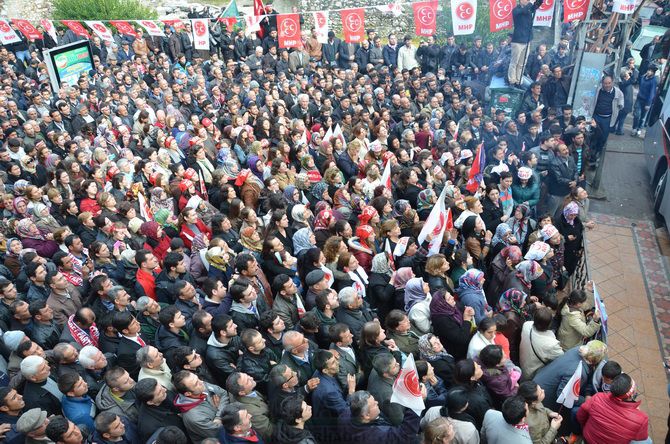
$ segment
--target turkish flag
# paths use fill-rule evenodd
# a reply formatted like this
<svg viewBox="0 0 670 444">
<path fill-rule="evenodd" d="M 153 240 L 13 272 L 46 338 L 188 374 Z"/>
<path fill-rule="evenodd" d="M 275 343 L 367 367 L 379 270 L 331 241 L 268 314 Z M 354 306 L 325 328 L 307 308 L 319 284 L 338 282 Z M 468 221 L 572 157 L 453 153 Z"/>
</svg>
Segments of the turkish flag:
<svg viewBox="0 0 670 444">
<path fill-rule="evenodd" d="M 266 12 L 266 8 L 262 0 L 254 0 L 253 2 L 253 6 L 254 16 L 256 17 L 260 17 L 264 16 Z M 262 39 L 264 36 L 264 31 L 262 26 L 258 32 L 257 31 L 258 37 Z M 279 27 L 279 24 L 276 25 Z"/>
<path fill-rule="evenodd" d="M 28 20 L 18 19 L 11 19 L 12 23 L 15 24 L 21 33 L 24 34 L 27 39 L 32 40 L 43 39 L 42 35 Z"/>
<path fill-rule="evenodd" d="M 483 180 L 483 174 L 486 163 L 486 157 L 483 148 L 483 143 L 478 147 L 473 164 L 471 166 L 467 183 L 466 188 L 470 193 L 474 194 L 478 189 Z"/>
<path fill-rule="evenodd" d="M 298 48 L 302 46 L 301 37 L 301 31 L 299 14 L 278 14 L 277 19 L 278 42 L 280 48 Z"/>
<path fill-rule="evenodd" d="M 341 17 L 345 42 L 350 43 L 360 43 L 365 37 L 365 25 L 364 8 L 357 8 L 355 9 L 345 9 L 341 11 Z"/>
<path fill-rule="evenodd" d="M 126 21 L 117 20 L 113 20 L 109 22 L 122 34 L 134 37 L 137 37 L 138 35 L 134 28 L 130 23 Z"/>
<path fill-rule="evenodd" d="M 437 1 L 431 1 L 427 2 L 418 2 L 412 4 L 414 16 L 415 32 L 417 36 L 431 36 L 435 34 L 436 28 Z"/>
<path fill-rule="evenodd" d="M 577 20 L 583 20 L 586 16 L 588 9 L 589 4 L 589 0 L 565 0 L 563 5 L 564 15 L 564 22 L 567 23 Z"/>
<path fill-rule="evenodd" d="M 88 31 L 84 27 L 82 24 L 75 20 L 61 20 L 61 22 L 67 26 L 74 34 L 85 38 L 90 40 L 90 35 Z"/>
<path fill-rule="evenodd" d="M 496 32 L 507 29 L 513 28 L 512 11 L 515 6 L 515 2 L 512 0 L 492 0 L 490 4 L 490 32 Z"/>
</svg>

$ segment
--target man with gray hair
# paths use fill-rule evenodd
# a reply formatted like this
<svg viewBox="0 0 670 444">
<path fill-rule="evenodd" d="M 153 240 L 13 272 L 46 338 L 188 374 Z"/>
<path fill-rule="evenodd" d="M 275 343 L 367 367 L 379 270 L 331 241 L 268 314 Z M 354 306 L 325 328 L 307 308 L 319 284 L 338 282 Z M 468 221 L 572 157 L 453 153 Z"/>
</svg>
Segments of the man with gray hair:
<svg viewBox="0 0 670 444">
<path fill-rule="evenodd" d="M 154 378 L 168 390 L 173 391 L 174 387 L 172 383 L 172 373 L 166 362 L 162 353 L 156 348 L 152 346 L 147 346 L 137 350 L 136 355 L 137 363 L 140 367 L 138 381 L 147 378 Z"/>
<path fill-rule="evenodd" d="M 38 407 L 46 410 L 49 415 L 56 415 L 61 413 L 61 399 L 63 395 L 59 390 L 56 382 L 49 377 L 51 369 L 48 363 L 43 357 L 37 356 L 27 356 L 21 363 L 21 373 L 26 381 L 23 396 L 25 404 L 25 410 Z"/>
<path fill-rule="evenodd" d="M 353 287 L 344 287 L 338 294 L 338 298 L 341 306 L 335 312 L 335 317 L 337 321 L 348 325 L 358 343 L 363 326 L 368 322 L 373 321 L 376 317 L 367 304 Z"/>
<path fill-rule="evenodd" d="M 382 353 L 374 357 L 373 364 L 373 368 L 367 386 L 368 390 L 380 404 L 381 411 L 387 418 L 391 424 L 398 425 L 402 422 L 403 414 L 403 407 L 399 404 L 395 403 L 391 403 L 391 396 L 393 392 L 393 383 L 400 370 L 400 365 L 391 353 Z"/>
<path fill-rule="evenodd" d="M 106 356 L 96 347 L 91 345 L 82 348 L 79 352 L 79 364 L 84 370 L 84 374 L 82 376 L 89 386 L 89 393 L 92 398 L 94 398 L 100 390 L 104 382 L 104 374 L 108 364 Z"/>
<path fill-rule="evenodd" d="M 156 332 L 160 324 L 159 318 L 158 317 L 161 310 L 160 304 L 147 296 L 142 296 L 136 301 L 137 319 L 140 323 L 141 329 L 140 333 L 142 337 L 146 339 L 149 344 L 154 345 Z"/>
<path fill-rule="evenodd" d="M 114 305 L 113 311 L 117 312 L 132 311 L 131 298 L 123 286 L 117 285 L 110 288 L 107 294 L 109 299 Z"/>
</svg>

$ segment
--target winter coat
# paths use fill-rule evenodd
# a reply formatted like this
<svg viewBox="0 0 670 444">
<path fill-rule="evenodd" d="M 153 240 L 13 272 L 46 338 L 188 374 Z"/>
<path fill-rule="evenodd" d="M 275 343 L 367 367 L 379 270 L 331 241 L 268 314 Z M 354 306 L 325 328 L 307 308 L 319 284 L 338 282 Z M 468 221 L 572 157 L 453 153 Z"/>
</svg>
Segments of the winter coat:
<svg viewBox="0 0 670 444">
<path fill-rule="evenodd" d="M 555 156 L 550 165 L 546 183 L 548 193 L 555 196 L 567 196 L 570 192 L 569 182 L 577 180 L 577 168 L 573 157 L 569 155 L 566 159 L 559 156 Z"/>
<path fill-rule="evenodd" d="M 241 403 L 248 412 L 252 416 L 251 420 L 252 426 L 258 435 L 266 442 L 270 442 L 274 429 L 274 424 L 270 421 L 269 414 L 269 407 L 264 396 L 260 393 L 256 392 L 255 396 L 236 396 L 231 394 L 231 401 Z"/>
<path fill-rule="evenodd" d="M 525 187 L 515 182 L 512 186 L 512 193 L 514 201 L 515 206 L 524 202 L 528 202 L 529 206 L 533 209 L 539 201 L 540 197 L 540 187 L 538 182 L 536 182 L 535 178 L 531 177 Z"/>
<path fill-rule="evenodd" d="M 181 418 L 177 413 L 170 399 L 166 399 L 160 405 L 156 406 L 141 403 L 139 410 L 139 416 L 141 419 L 138 424 L 138 433 L 142 442 L 145 443 L 158 428 L 166 426 L 176 426 L 186 434 L 188 433 Z"/>
<path fill-rule="evenodd" d="M 499 409 L 502 405 L 503 401 L 509 397 L 516 396 L 518 386 L 515 386 L 511 378 L 510 371 L 503 365 L 495 367 L 487 368 L 477 359 L 475 360 L 481 365 L 483 373 L 481 381 L 486 387 L 491 395 L 495 406 Z"/>
<path fill-rule="evenodd" d="M 340 306 L 335 312 L 335 316 L 338 322 L 342 322 L 348 325 L 357 342 L 359 341 L 362 329 L 365 323 L 373 320 L 375 317 L 373 313 L 369 308 L 365 302 L 358 310 L 350 310 Z"/>
<path fill-rule="evenodd" d="M 571 310 L 566 303 L 561 310 L 561 322 L 557 334 L 559 340 L 562 348 L 566 350 L 578 345 L 582 345 L 583 340 L 592 336 L 600 329 L 601 324 L 591 319 L 587 322 L 585 314 L 581 309 L 575 310 Z"/>
<path fill-rule="evenodd" d="M 555 336 L 554 332 L 550 330 L 542 332 L 535 330 L 533 321 L 528 321 L 523 324 L 521 335 L 519 354 L 520 367 L 525 378 L 531 378 L 535 375 L 536 371 L 562 355 L 564 352 Z"/>
<path fill-rule="evenodd" d="M 237 371 L 236 368 L 242 348 L 241 340 L 239 336 L 232 337 L 226 346 L 221 343 L 212 335 L 208 341 L 205 356 L 205 361 L 213 376 L 219 386 L 224 386 L 229 375 Z"/>
<path fill-rule="evenodd" d="M 203 399 L 198 399 L 190 398 L 180 394 L 174 399 L 173 404 L 181 414 L 184 425 L 193 443 L 196 444 L 207 438 L 216 438 L 220 429 L 220 425 L 212 421 L 219 417 L 222 410 L 229 402 L 228 393 L 220 387 L 205 383 L 205 389 L 206 397 Z M 211 400 L 211 395 L 216 395 L 220 397 L 220 402 L 218 410 Z"/>
<path fill-rule="evenodd" d="M 432 296 L 428 295 L 424 300 L 415 303 L 411 308 L 408 315 L 412 325 L 419 334 L 423 334 L 430 333 L 432 329 L 430 318 L 430 304 L 432 300 Z"/>
<path fill-rule="evenodd" d="M 489 444 L 506 444 L 510 443 L 521 444 L 532 444 L 532 442 L 529 431 L 515 427 L 507 423 L 503 417 L 503 414 L 499 411 L 493 410 L 489 410 L 485 416 L 483 425 L 481 431 L 481 436 L 482 442 Z"/>
<path fill-rule="evenodd" d="M 539 402 L 539 404 L 533 403 L 528 405 L 528 414 L 526 418 L 526 422 L 529 426 L 529 430 L 532 441 L 536 444 L 552 444 L 557 434 L 557 430 L 551 427 L 551 419 L 548 414 L 553 413 Z"/>
<path fill-rule="evenodd" d="M 293 329 L 294 326 L 297 325 L 300 319 L 300 315 L 296 301 L 289 301 L 284 297 L 280 295 L 274 299 L 273 308 L 284 322 L 287 330 Z M 295 294 L 293 298 L 302 300 L 299 294 Z"/>
<path fill-rule="evenodd" d="M 369 285 L 367 291 L 367 297 L 370 304 L 371 308 L 375 309 L 382 325 L 387 315 L 393 307 L 393 303 L 395 294 L 395 288 L 389 281 L 390 279 L 388 275 L 374 272 L 369 273 Z"/>
<path fill-rule="evenodd" d="M 270 363 L 273 362 L 277 363 L 279 359 L 275 356 L 274 352 L 267 348 L 264 348 L 259 355 L 244 351 L 238 363 L 237 368 L 238 371 L 243 372 L 253 377 L 258 384 L 260 391 L 265 391 L 269 377 L 270 370 L 274 366 Z"/>
<path fill-rule="evenodd" d="M 127 417 L 132 423 L 137 423 L 138 417 L 138 410 L 137 403 L 134 392 L 132 390 L 126 393 L 120 398 L 112 394 L 111 390 L 108 385 L 105 384 L 96 396 L 95 402 L 99 412 L 104 411 L 108 411 L 117 415 Z"/>
<path fill-rule="evenodd" d="M 420 419 L 413 410 L 407 408 L 405 410 L 402 422 L 399 426 L 392 426 L 381 417 L 369 423 L 364 424 L 352 418 L 349 409 L 341 418 L 340 423 L 341 433 L 348 438 L 345 442 L 354 443 L 373 443 L 396 444 L 402 444 L 414 442 L 419 431 L 419 427 Z"/>
<path fill-rule="evenodd" d="M 279 421 L 274 430 L 274 442 L 285 444 L 317 444 L 315 438 L 309 430 L 301 429 L 288 425 L 283 421 Z"/>
<path fill-rule="evenodd" d="M 585 401 L 577 412 L 577 419 L 581 426 L 586 442 L 593 443 L 626 444 L 632 441 L 642 441 L 648 439 L 648 431 L 649 419 L 646 413 L 639 409 L 641 401 L 627 402 L 616 398 L 610 393 L 598 393 L 591 398 Z"/>
<path fill-rule="evenodd" d="M 64 416 L 77 425 L 82 424 L 86 425 L 91 430 L 95 429 L 93 417 L 96 411 L 92 409 L 94 402 L 87 394 L 82 397 L 74 397 L 64 396 L 61 400 L 61 404 Z"/>
<path fill-rule="evenodd" d="M 464 320 L 460 326 L 451 316 L 441 315 L 436 316 L 434 315 L 430 317 L 433 327 L 433 333 L 439 337 L 447 350 L 456 360 L 460 360 L 466 357 L 468 346 L 473 333 L 473 323 Z"/>
<path fill-rule="evenodd" d="M 463 389 L 468 398 L 468 408 L 464 411 L 473 417 L 476 426 L 480 431 L 486 413 L 488 410 L 493 408 L 493 402 L 485 386 L 478 380 L 467 385 L 459 384 L 454 385 L 452 389 L 456 388 Z"/>
<path fill-rule="evenodd" d="M 589 367 L 587 363 L 583 361 L 579 353 L 579 347 L 574 347 L 566 352 L 561 356 L 539 370 L 532 379 L 545 390 L 545 397 L 544 404 L 552 410 L 557 411 L 560 407 L 556 401 L 565 386 L 573 375 L 579 363 L 582 362 L 582 372 L 579 399 L 574 402 L 576 406 L 582 405 L 585 396 L 593 394 L 594 390 L 592 385 L 587 383 L 590 379 L 589 374 Z"/>
</svg>

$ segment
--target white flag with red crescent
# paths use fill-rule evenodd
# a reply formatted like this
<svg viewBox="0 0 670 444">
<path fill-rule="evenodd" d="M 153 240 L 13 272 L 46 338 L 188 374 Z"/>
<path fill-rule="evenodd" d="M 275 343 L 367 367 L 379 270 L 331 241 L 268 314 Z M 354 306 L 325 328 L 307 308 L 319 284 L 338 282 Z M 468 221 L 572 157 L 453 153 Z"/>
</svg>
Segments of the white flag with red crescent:
<svg viewBox="0 0 670 444">
<path fill-rule="evenodd" d="M 393 390 L 390 401 L 395 402 L 414 411 L 419 417 L 425 408 L 424 401 L 421 392 L 421 388 L 417 370 L 414 360 L 413 355 L 409 354 L 393 385 Z"/>
<path fill-rule="evenodd" d="M 582 362 L 580 361 L 574 373 L 568 382 L 563 389 L 557 400 L 557 403 L 561 404 L 568 408 L 572 408 L 575 401 L 579 399 L 579 395 L 581 390 L 582 366 Z"/>
</svg>

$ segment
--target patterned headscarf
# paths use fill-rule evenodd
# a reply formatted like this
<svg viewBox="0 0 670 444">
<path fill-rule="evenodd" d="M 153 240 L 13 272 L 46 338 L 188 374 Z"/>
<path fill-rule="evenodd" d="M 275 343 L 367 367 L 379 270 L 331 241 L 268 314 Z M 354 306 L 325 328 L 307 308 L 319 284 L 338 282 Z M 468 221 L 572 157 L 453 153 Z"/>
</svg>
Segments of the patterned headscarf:
<svg viewBox="0 0 670 444">
<path fill-rule="evenodd" d="M 510 226 L 505 223 L 500 223 L 497 227 L 494 235 L 491 241 L 491 245 L 495 247 L 502 242 L 505 246 L 510 245 L 503 239 L 507 234 L 512 232 Z"/>
<path fill-rule="evenodd" d="M 392 217 L 396 218 L 404 216 L 404 215 L 407 210 L 407 208 L 411 208 L 410 202 L 408 200 L 400 199 L 393 204 L 393 208 Z"/>
<path fill-rule="evenodd" d="M 516 265 L 516 272 L 519 277 L 523 279 L 528 286 L 534 280 L 538 278 L 542 275 L 543 271 L 542 267 L 537 262 L 530 260 L 525 260 Z"/>
<path fill-rule="evenodd" d="M 498 305 L 499 310 L 503 313 L 513 311 L 523 317 L 523 308 L 522 308 L 527 297 L 527 294 L 517 289 L 512 288 L 506 291 L 502 294 L 499 300 Z"/>
<path fill-rule="evenodd" d="M 397 290 L 405 288 L 408 281 L 414 277 L 414 273 L 411 267 L 402 267 L 397 270 L 393 280 L 392 284 Z"/>
<path fill-rule="evenodd" d="M 375 273 L 378 273 L 386 275 L 390 277 L 393 272 L 391 268 L 389 259 L 386 253 L 380 253 L 373 256 L 371 271 Z"/>
<path fill-rule="evenodd" d="M 293 199 L 293 195 L 297 188 L 293 185 L 289 185 L 284 189 L 283 194 L 284 200 L 290 205 L 294 204 L 297 202 Z"/>
<path fill-rule="evenodd" d="M 296 231 L 293 237 L 294 253 L 296 256 L 302 252 L 307 250 L 313 247 L 310 241 L 310 236 L 313 234 L 310 228 L 305 227 L 300 229 Z"/>
<path fill-rule="evenodd" d="M 517 245 L 511 245 L 502 249 L 500 254 L 505 260 L 510 259 L 515 266 L 517 264 L 523 260 L 522 251 Z"/>
<path fill-rule="evenodd" d="M 328 185 L 324 182 L 319 182 L 315 184 L 311 188 L 310 192 L 313 197 L 318 200 L 322 200 L 323 198 L 323 193 L 328 190 Z"/>
<path fill-rule="evenodd" d="M 451 356 L 444 348 L 438 352 L 434 351 L 430 340 L 436 336 L 431 333 L 429 333 L 421 336 L 418 341 L 418 348 L 420 353 L 420 357 L 422 360 L 426 360 L 430 362 L 438 360 L 442 358 L 447 358 Z"/>
<path fill-rule="evenodd" d="M 483 272 L 477 269 L 469 269 L 460 277 L 459 282 L 459 289 L 469 289 L 477 291 L 482 291 L 484 274 Z"/>
<path fill-rule="evenodd" d="M 15 230 L 18 236 L 23 239 L 27 238 L 39 240 L 44 240 L 44 237 L 40 234 L 35 234 L 30 228 L 34 226 L 34 222 L 30 219 L 21 219 L 17 224 Z"/>
<path fill-rule="evenodd" d="M 315 231 L 330 229 L 330 225 L 334 219 L 333 211 L 328 210 L 323 210 L 318 213 L 315 219 L 314 223 L 314 227 Z"/>
<path fill-rule="evenodd" d="M 419 193 L 417 201 L 417 210 L 422 211 L 420 210 L 428 209 L 432 208 L 434 204 L 432 200 L 436 193 L 431 188 L 423 190 Z"/>
<path fill-rule="evenodd" d="M 578 205 L 574 202 L 570 202 L 563 210 L 563 215 L 565 219 L 570 225 L 574 225 L 574 219 L 569 219 L 568 216 L 574 216 L 578 215 L 579 211 L 579 209 Z"/>
</svg>

